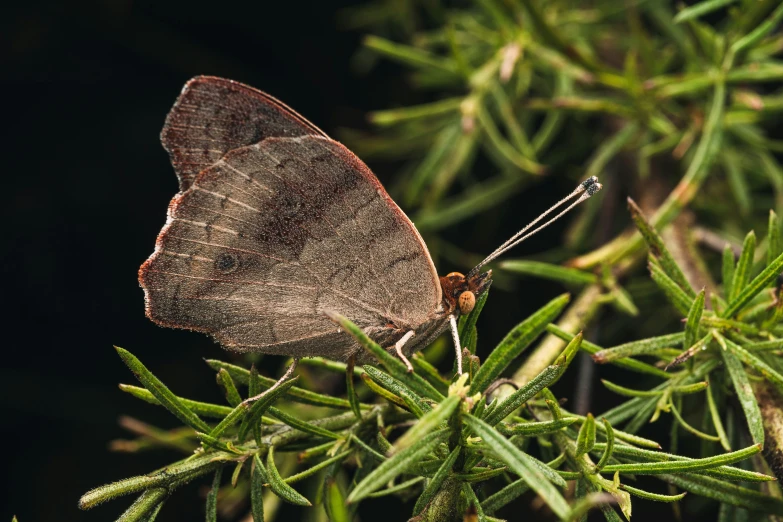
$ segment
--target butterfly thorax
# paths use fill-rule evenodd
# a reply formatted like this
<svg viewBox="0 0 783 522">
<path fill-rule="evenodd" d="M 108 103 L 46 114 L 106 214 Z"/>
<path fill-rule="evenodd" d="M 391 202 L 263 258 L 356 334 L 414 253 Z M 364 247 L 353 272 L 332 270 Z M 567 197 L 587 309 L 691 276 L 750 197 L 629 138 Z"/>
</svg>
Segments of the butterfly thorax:
<svg viewBox="0 0 783 522">
<path fill-rule="evenodd" d="M 442 291 L 442 304 L 444 315 L 447 316 L 452 313 L 458 316 L 468 314 L 473 310 L 477 298 L 487 290 L 491 283 L 491 270 L 483 273 L 469 274 L 467 277 L 459 272 L 453 272 L 439 278 Z"/>
</svg>

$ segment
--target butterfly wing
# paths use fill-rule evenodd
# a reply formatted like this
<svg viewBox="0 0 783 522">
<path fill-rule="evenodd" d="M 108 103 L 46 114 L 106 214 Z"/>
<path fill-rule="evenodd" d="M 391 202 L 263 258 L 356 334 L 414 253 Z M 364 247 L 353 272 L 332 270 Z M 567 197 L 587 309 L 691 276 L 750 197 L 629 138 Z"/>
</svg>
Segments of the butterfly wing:
<svg viewBox="0 0 783 522">
<path fill-rule="evenodd" d="M 148 317 L 163 325 L 208 332 L 227 348 L 297 356 L 318 355 L 334 358 L 346 358 L 358 348 L 352 338 L 337 328 L 324 314 L 326 310 L 341 312 L 378 339 L 394 339 L 392 333 L 414 328 L 427 321 L 440 304 L 441 290 L 432 260 L 418 232 L 365 165 L 341 144 L 322 136 L 305 134 L 297 137 L 271 137 L 231 151 L 202 171 L 186 190 L 171 200 L 167 224 L 159 235 L 155 252 L 140 269 L 140 282 L 145 290 Z"/>
<path fill-rule="evenodd" d="M 235 81 L 209 76 L 198 76 L 187 82 L 166 120 L 161 136 L 162 143 L 169 155 L 178 177 L 181 191 L 186 190 L 201 170 L 212 165 L 230 151 L 245 146 L 257 143 L 268 137 L 289 137 L 307 135 L 327 136 L 323 132 L 282 103 L 267 94 Z"/>
</svg>

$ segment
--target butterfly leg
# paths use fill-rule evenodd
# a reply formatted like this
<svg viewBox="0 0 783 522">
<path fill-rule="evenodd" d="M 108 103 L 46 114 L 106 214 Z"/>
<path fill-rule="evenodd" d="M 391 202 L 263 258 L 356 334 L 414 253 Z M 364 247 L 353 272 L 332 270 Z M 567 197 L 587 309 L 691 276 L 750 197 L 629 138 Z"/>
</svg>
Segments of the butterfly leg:
<svg viewBox="0 0 783 522">
<path fill-rule="evenodd" d="M 459 376 L 463 373 L 462 366 L 462 349 L 460 341 L 456 318 L 452 313 L 449 318 L 452 334 L 454 344 L 456 353 L 457 367 L 457 372 Z"/>
<path fill-rule="evenodd" d="M 413 372 L 413 368 L 412 365 L 406 356 L 402 353 L 402 348 L 410 338 L 414 336 L 415 332 L 412 330 L 406 333 L 396 342 L 394 347 L 395 351 L 398 356 L 405 364 L 407 368 L 409 373 Z"/>
<path fill-rule="evenodd" d="M 294 357 L 292 364 L 288 368 L 282 377 L 277 381 L 269 388 L 262 393 L 244 400 L 242 404 L 249 404 L 258 400 L 279 387 L 281 385 L 290 378 L 297 366 L 299 359 Z"/>
</svg>

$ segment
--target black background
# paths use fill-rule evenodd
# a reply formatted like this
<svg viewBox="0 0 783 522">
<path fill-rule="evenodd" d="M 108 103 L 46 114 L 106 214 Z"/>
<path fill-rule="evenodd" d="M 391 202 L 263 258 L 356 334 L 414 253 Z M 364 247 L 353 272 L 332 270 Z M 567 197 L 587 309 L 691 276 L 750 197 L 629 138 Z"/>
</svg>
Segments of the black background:
<svg viewBox="0 0 783 522">
<path fill-rule="evenodd" d="M 275 95 L 329 133 L 341 127 L 362 128 L 366 111 L 410 102 L 400 69 L 386 63 L 361 77 L 350 66 L 363 35 L 337 29 L 336 12 L 349 2 L 276 2 L 273 8 L 261 0 L 241 4 L 193 1 L 129 2 L 29 3 L 6 9 L 2 23 L 2 85 L 3 161 L 2 254 L 4 317 L 0 393 L 4 430 L 1 521 L 18 514 L 20 522 L 59 520 L 113 520 L 130 501 L 121 500 L 85 513 L 77 510 L 78 497 L 92 487 L 154 469 L 172 460 L 166 451 L 131 455 L 106 451 L 109 440 L 126 435 L 115 422 L 124 413 L 167 428 L 178 423 L 161 409 L 141 403 L 117 390 L 117 382 L 135 382 L 112 348 L 113 344 L 131 350 L 179 395 L 205 400 L 220 400 L 213 374 L 200 359 L 228 355 L 203 335 L 159 328 L 143 317 L 143 296 L 135 277 L 139 266 L 151 252 L 169 201 L 176 191 L 176 179 L 158 137 L 165 115 L 187 79 L 198 74 L 213 74 L 242 81 Z M 448 234 L 475 252 L 487 252 L 540 208 L 526 206 L 523 201 L 551 201 L 570 186 L 548 183 L 512 200 L 513 219 L 486 230 L 462 224 Z M 507 312 L 481 329 L 489 347 L 533 308 L 562 291 L 552 284 L 522 287 L 532 304 L 499 291 L 492 306 Z M 174 494 L 159 520 L 202 520 L 204 504 L 196 498 L 205 482 Z M 362 514 L 365 520 L 404 520 L 400 501 L 384 498 Z M 370 163 L 383 182 L 395 171 L 391 166 Z M 559 241 L 555 233 L 531 247 L 533 251 Z M 271 358 L 267 374 L 275 372 L 282 359 Z M 646 518 L 639 508 L 635 520 Z"/>
</svg>

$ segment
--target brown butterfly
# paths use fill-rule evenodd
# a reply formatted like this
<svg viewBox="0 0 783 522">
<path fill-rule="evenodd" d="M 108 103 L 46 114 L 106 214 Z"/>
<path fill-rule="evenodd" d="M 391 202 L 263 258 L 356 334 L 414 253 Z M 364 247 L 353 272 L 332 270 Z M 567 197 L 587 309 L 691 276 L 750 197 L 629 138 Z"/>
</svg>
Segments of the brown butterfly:
<svg viewBox="0 0 783 522">
<path fill-rule="evenodd" d="M 476 300 L 491 284 L 491 271 L 481 273 L 480 267 L 550 223 L 522 236 L 535 223 L 560 204 L 578 194 L 583 195 L 560 215 L 601 188 L 594 178 L 584 181 L 575 191 L 505 243 L 466 276 L 455 272 L 439 278 L 426 246 L 414 225 L 384 190 L 377 178 L 358 157 L 286 106 L 263 92 L 231 80 L 202 76 L 188 81 L 167 118 L 161 137 L 179 179 L 180 191 L 169 204 L 167 223 L 158 236 L 155 251 L 139 270 L 139 280 L 145 292 L 147 316 L 160 325 L 206 332 L 228 349 L 298 357 L 321 356 L 342 361 L 364 353 L 352 336 L 336 327 L 326 314 L 336 311 L 350 319 L 383 348 L 393 349 L 411 369 L 406 356 L 425 346 L 451 325 L 457 355 L 459 373 L 462 369 L 456 318 L 473 310 Z"/>
</svg>

